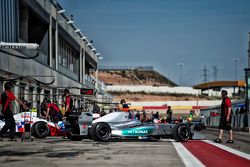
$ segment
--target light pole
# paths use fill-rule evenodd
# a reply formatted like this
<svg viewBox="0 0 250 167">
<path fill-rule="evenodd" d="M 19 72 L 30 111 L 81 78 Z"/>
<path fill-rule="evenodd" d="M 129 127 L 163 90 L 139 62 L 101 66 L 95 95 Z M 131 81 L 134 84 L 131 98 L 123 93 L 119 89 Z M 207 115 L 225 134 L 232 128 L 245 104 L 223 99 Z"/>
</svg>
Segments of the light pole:
<svg viewBox="0 0 250 167">
<path fill-rule="evenodd" d="M 185 64 L 183 63 L 178 63 L 178 65 L 180 69 L 179 68 L 180 72 L 179 84 L 181 87 L 182 81 L 182 66 Z"/>
<path fill-rule="evenodd" d="M 240 60 L 238 58 L 234 58 L 233 60 L 235 64 L 235 82 L 237 79 L 237 62 Z"/>
<path fill-rule="evenodd" d="M 99 67 L 98 69 L 99 60 L 103 59 L 103 57 L 99 55 L 101 54 L 99 53 L 94 54 L 96 55 L 97 59 L 97 65 L 95 79 L 96 77 L 95 88 L 97 92 L 96 93 L 96 97 L 98 98 L 99 87 L 98 84 L 98 79 Z"/>
</svg>

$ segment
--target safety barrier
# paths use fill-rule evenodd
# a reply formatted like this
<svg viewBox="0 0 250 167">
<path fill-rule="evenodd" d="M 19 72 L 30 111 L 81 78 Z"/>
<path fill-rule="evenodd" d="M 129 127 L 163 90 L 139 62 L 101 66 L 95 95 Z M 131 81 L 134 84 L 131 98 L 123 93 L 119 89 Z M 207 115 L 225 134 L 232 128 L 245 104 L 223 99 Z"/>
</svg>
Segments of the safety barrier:
<svg viewBox="0 0 250 167">
<path fill-rule="evenodd" d="M 245 113 L 243 114 L 234 114 L 232 117 L 232 121 L 231 126 L 235 128 L 249 128 L 250 126 L 250 113 Z M 217 127 L 219 126 L 220 116 L 210 117 L 212 116 L 208 117 L 202 118 L 202 122 L 209 127 Z"/>
</svg>

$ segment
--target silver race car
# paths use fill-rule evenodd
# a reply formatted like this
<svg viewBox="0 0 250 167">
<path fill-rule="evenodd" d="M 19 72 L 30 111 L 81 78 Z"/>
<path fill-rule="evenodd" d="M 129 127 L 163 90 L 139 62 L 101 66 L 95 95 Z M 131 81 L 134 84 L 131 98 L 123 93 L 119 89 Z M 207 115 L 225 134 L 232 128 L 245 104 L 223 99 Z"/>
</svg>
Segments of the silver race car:
<svg viewBox="0 0 250 167">
<path fill-rule="evenodd" d="M 155 141 L 159 140 L 161 138 L 172 138 L 176 141 L 183 142 L 187 141 L 192 138 L 193 134 L 191 130 L 190 124 L 181 123 L 179 124 L 172 124 L 162 123 L 156 124 L 152 123 L 143 123 L 139 120 L 134 120 L 130 118 L 130 114 L 127 112 L 114 112 L 97 119 L 93 121 L 90 129 L 89 130 L 90 135 L 93 140 L 100 141 L 106 141 L 114 139 L 137 139 Z"/>
</svg>

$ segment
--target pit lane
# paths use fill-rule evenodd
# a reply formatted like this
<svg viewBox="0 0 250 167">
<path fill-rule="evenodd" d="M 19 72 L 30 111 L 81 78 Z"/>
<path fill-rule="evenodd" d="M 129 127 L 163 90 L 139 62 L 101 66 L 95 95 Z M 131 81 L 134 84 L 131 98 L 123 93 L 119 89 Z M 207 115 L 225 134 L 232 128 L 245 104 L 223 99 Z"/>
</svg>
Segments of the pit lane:
<svg viewBox="0 0 250 167">
<path fill-rule="evenodd" d="M 181 143 L 172 141 L 169 139 L 162 139 L 157 142 L 153 142 L 129 140 L 125 141 L 118 140 L 110 142 L 96 142 L 88 139 L 84 139 L 81 141 L 71 141 L 67 139 L 62 139 L 62 137 L 49 137 L 45 139 L 36 139 L 32 142 L 28 140 L 22 142 L 19 138 L 17 142 L 10 142 L 5 139 L 7 141 L 0 142 L 0 167 L 14 166 L 23 166 L 27 167 L 32 166 L 44 166 L 48 167 L 65 166 L 88 166 L 92 167 L 99 166 L 132 166 L 139 167 L 166 166 L 181 167 L 187 165 L 189 162 L 190 166 L 197 166 L 197 162 L 193 161 L 196 165 L 190 164 L 192 158 L 186 156 L 188 153 L 181 157 L 179 151 L 187 152 Z M 228 134 L 224 133 L 224 139 L 222 144 L 233 149 L 246 153 L 249 158 L 250 154 L 250 134 L 245 132 L 240 132 L 234 131 L 235 144 L 226 144 L 225 142 L 228 138 Z M 212 140 L 218 136 L 218 129 L 213 129 L 209 128 L 199 132 L 205 134 L 208 141 L 213 143 Z M 195 140 L 186 143 L 192 148 L 188 152 L 198 145 L 204 143 L 199 140 Z M 214 152 L 207 151 L 207 157 L 218 153 L 218 151 Z M 224 157 L 224 153 L 218 157 Z M 205 158 L 196 156 L 199 159 Z M 182 146 L 177 148 L 176 145 Z M 250 161 L 246 162 L 250 164 Z M 207 166 L 211 166 L 208 163 Z M 205 153 L 202 153 L 201 156 Z"/>
<path fill-rule="evenodd" d="M 164 139 L 158 142 L 134 141 L 119 141 L 102 143 L 86 139 L 78 142 L 72 141 L 58 137 L 50 137 L 45 139 L 36 139 L 32 142 L 27 140 L 24 143 L 19 140 L 16 142 L 10 142 L 8 141 L 0 142 L 0 161 L 1 167 L 18 166 L 23 166 L 27 167 L 32 166 L 39 166 L 53 167 L 58 166 L 62 167 L 75 166 L 125 166 L 141 167 L 154 166 L 167 166 L 180 167 L 185 166 L 169 139 Z"/>
</svg>

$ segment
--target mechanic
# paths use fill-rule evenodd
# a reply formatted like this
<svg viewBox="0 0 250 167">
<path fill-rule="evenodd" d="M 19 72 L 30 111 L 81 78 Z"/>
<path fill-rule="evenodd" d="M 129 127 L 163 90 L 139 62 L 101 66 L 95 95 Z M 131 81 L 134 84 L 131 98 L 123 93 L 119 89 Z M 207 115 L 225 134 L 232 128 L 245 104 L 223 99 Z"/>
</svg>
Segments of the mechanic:
<svg viewBox="0 0 250 167">
<path fill-rule="evenodd" d="M 22 100 L 23 104 L 24 103 L 29 109 L 31 105 L 30 104 L 27 100 Z M 25 112 L 26 110 L 27 109 L 23 108 L 23 106 L 20 106 L 20 112 Z"/>
<path fill-rule="evenodd" d="M 168 106 L 167 115 L 167 122 L 170 123 L 172 122 L 172 116 L 173 110 L 172 112 L 171 106 Z"/>
<path fill-rule="evenodd" d="M 6 82 L 4 85 L 4 87 L 5 91 L 1 94 L 0 103 L 2 106 L 2 113 L 4 116 L 5 120 L 5 124 L 1 130 L 0 133 L 0 141 L 3 141 L 2 136 L 3 138 L 3 134 L 5 134 L 10 128 L 9 141 L 17 141 L 15 138 L 15 132 L 16 128 L 15 119 L 14 119 L 11 107 L 12 100 L 13 101 L 15 100 L 22 105 L 24 109 L 25 109 L 29 108 L 20 100 L 15 97 L 11 90 L 12 86 L 13 88 L 13 83 L 11 82 Z"/>
<path fill-rule="evenodd" d="M 160 118 L 158 110 L 154 116 L 154 120 L 155 119 L 159 120 Z"/>
<path fill-rule="evenodd" d="M 99 115 L 100 111 L 100 107 L 95 103 L 97 102 L 94 102 L 93 107 L 93 113 L 98 113 Z"/>
<path fill-rule="evenodd" d="M 62 119 L 67 121 L 64 123 L 68 124 L 68 122 L 71 126 L 72 125 L 74 120 L 70 119 L 69 114 L 70 116 L 70 112 L 72 112 L 73 108 L 73 100 L 71 98 L 70 94 L 69 89 L 64 89 L 63 94 L 64 97 L 65 95 L 65 111 Z M 65 130 L 66 132 L 69 131 L 69 127 L 65 125 Z M 63 138 L 67 138 L 66 135 L 66 133 L 63 137 Z"/>
<path fill-rule="evenodd" d="M 56 102 L 51 103 L 49 100 L 48 103 L 46 115 L 46 119 L 49 119 L 49 116 L 51 116 L 51 120 L 54 124 L 57 129 L 61 129 L 60 128 L 58 125 L 58 121 L 61 120 L 62 120 L 62 115 L 60 110 L 57 104 L 56 103 Z"/>
<path fill-rule="evenodd" d="M 69 113 L 72 111 L 73 107 L 73 100 L 71 98 L 70 94 L 69 89 L 65 89 L 63 93 L 63 94 L 65 97 L 65 112 L 64 117 L 66 117 L 66 120 L 69 116 Z"/>
<path fill-rule="evenodd" d="M 222 90 L 221 95 L 223 99 L 222 101 L 221 108 L 221 114 L 219 126 L 219 137 L 216 139 L 214 139 L 214 142 L 218 143 L 222 143 L 223 130 L 228 130 L 229 132 L 229 140 L 225 143 L 234 143 L 233 138 L 233 134 L 231 126 L 232 114 L 232 107 L 230 98 L 226 95 L 228 95 L 228 92 L 226 90 Z"/>
<path fill-rule="evenodd" d="M 47 109 L 48 101 L 47 103 L 48 99 L 46 98 L 45 97 L 42 103 L 41 102 L 41 107 L 40 112 L 41 110 L 41 115 L 39 115 L 43 118 L 47 117 L 46 116 Z"/>
<path fill-rule="evenodd" d="M 145 110 L 142 110 L 142 113 L 141 122 L 146 122 L 147 120 L 147 118 Z"/>
<path fill-rule="evenodd" d="M 138 120 L 140 120 L 140 114 L 138 110 L 135 115 L 135 118 Z"/>
<path fill-rule="evenodd" d="M 107 115 L 106 114 L 105 110 L 104 109 L 103 107 L 100 113 L 100 117 Z"/>
</svg>

